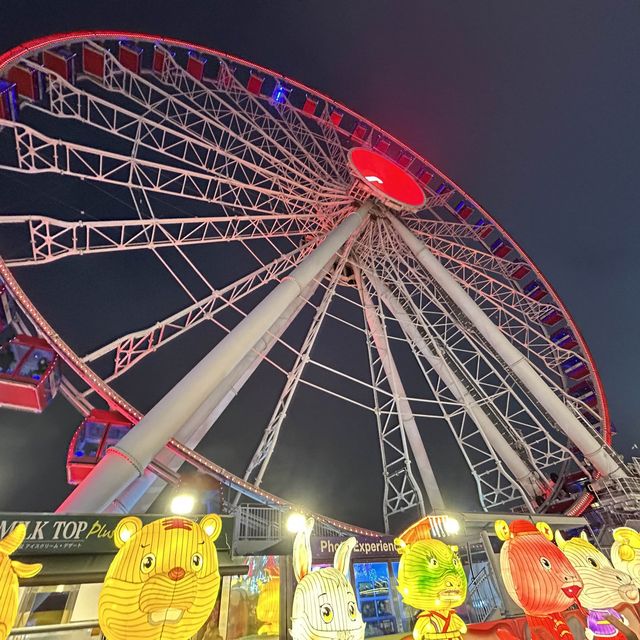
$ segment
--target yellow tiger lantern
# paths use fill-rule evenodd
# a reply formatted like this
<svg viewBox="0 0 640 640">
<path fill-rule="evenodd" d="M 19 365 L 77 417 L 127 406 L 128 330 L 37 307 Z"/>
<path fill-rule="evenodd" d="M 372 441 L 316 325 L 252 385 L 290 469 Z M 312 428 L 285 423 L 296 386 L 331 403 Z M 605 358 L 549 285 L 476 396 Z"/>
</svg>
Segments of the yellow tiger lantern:
<svg viewBox="0 0 640 640">
<path fill-rule="evenodd" d="M 17 615 L 19 586 L 18 578 L 28 578 L 33 577 L 41 571 L 42 565 L 38 563 L 26 564 L 11 559 L 10 555 L 15 552 L 22 543 L 26 535 L 26 528 L 24 524 L 20 523 L 5 537 L 0 542 L 0 640 L 6 640 L 14 624 Z"/>
<path fill-rule="evenodd" d="M 214 607 L 220 584 L 217 553 L 214 543 L 221 531 L 222 523 L 220 516 L 211 514 L 206 516 L 198 523 L 183 517 L 167 517 L 143 526 L 140 518 L 129 516 L 120 521 L 114 533 L 114 541 L 119 550 L 109 568 L 100 595 L 98 607 L 99 623 L 102 631 L 108 640 L 186 640 L 195 634 L 205 623 Z"/>
</svg>

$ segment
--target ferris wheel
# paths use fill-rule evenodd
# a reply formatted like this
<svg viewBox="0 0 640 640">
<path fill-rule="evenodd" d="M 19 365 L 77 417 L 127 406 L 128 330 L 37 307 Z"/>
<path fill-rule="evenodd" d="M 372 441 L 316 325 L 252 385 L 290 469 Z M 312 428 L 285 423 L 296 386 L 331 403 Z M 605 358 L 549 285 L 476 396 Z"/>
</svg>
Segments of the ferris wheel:
<svg viewBox="0 0 640 640">
<path fill-rule="evenodd" d="M 74 511 L 148 507 L 168 474 L 176 473 L 185 459 L 212 471 L 258 501 L 269 494 L 261 487 L 295 397 L 303 390 L 358 408 L 377 434 L 384 487 L 382 506 L 386 528 L 394 516 L 410 511 L 444 511 L 445 504 L 422 436 L 434 419 L 447 426 L 474 480 L 483 509 L 557 510 L 581 514 L 594 497 L 581 488 L 596 478 L 627 478 L 628 470 L 612 448 L 607 403 L 595 364 L 574 321 L 538 268 L 493 217 L 433 165 L 385 131 L 330 98 L 284 76 L 226 54 L 167 38 L 129 33 L 89 32 L 60 35 L 28 43 L 0 57 L 0 176 L 19 181 L 22 213 L 8 210 L 0 216 L 0 247 L 4 324 L 13 326 L 12 364 L 0 370 L 0 404 L 39 411 L 59 391 L 84 415 L 110 429 L 90 455 L 93 471 L 61 508 Z M 157 289 L 144 301 L 146 322 L 129 325 L 125 316 L 98 335 L 76 336 L 65 323 L 44 317 L 42 286 L 31 296 L 38 269 L 46 279 L 61 277 L 68 265 L 104 277 L 124 255 L 141 254 L 140 269 L 153 268 L 153 276 L 132 270 L 125 279 L 152 279 Z M 237 441 L 253 453 L 242 479 L 208 461 L 194 449 L 262 362 L 285 379 L 259 442 Z M 144 417 L 127 396 L 127 375 L 156 361 L 170 344 L 205 328 L 216 336 L 213 350 L 166 383 L 169 390 Z M 360 348 L 361 363 L 317 347 L 326 332 Z M 87 425 L 71 442 L 69 465 L 86 463 Z M 35 381 L 49 386 L 33 403 L 14 391 Z M 581 478 L 580 490 L 561 500 L 558 489 L 568 477 Z M 126 304 L 139 305 L 133 292 Z"/>
</svg>

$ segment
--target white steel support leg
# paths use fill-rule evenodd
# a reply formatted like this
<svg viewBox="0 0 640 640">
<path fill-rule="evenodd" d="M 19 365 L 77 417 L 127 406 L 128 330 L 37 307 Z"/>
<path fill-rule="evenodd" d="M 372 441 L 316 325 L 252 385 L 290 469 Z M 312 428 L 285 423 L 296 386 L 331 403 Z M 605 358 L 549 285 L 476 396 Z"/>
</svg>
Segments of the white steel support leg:
<svg viewBox="0 0 640 640">
<path fill-rule="evenodd" d="M 377 294 L 394 316 L 408 339 L 413 342 L 452 394 L 465 410 L 483 434 L 489 444 L 530 498 L 534 498 L 542 493 L 540 481 L 500 432 L 486 413 L 473 397 L 462 382 L 443 359 L 432 350 L 399 302 L 385 284 L 374 273 L 366 273 L 367 277 L 373 286 Z"/>
<path fill-rule="evenodd" d="M 311 282 L 300 296 L 258 342 L 253 349 L 234 369 L 183 426 L 174 438 L 191 449 L 195 449 L 223 412 L 240 391 L 273 346 L 313 295 L 318 285 L 319 279 Z M 152 472 L 147 469 L 142 477 L 136 479 L 113 501 L 106 511 L 112 513 L 146 512 L 164 488 L 166 483 Z M 156 458 L 160 462 L 174 471 L 178 471 L 184 462 L 182 458 L 165 448 Z"/>
<path fill-rule="evenodd" d="M 596 469 L 605 476 L 626 477 L 626 473 L 622 466 L 610 453 L 603 442 L 599 440 L 582 425 L 571 411 L 546 383 L 524 355 L 514 346 L 432 253 L 400 220 L 397 216 L 390 214 L 388 218 L 396 231 L 421 264 L 473 324 L 523 385 L 548 413 L 557 425 L 580 450 Z"/>
<path fill-rule="evenodd" d="M 361 282 L 357 270 L 356 276 L 366 319 L 375 347 L 378 353 L 396 404 L 399 418 L 407 438 L 432 510 L 437 511 L 445 511 L 445 505 L 426 450 L 420 434 L 399 373 L 392 355 L 385 329 L 379 318 L 372 300 L 368 292 Z"/>
<path fill-rule="evenodd" d="M 317 277 L 349 238 L 360 229 L 367 218 L 371 204 L 367 203 L 351 214 L 328 234 L 322 243 L 312 252 L 206 356 L 146 414 L 144 418 L 122 438 L 118 445 L 112 447 L 91 473 L 58 508 L 59 513 L 89 513 L 103 510 L 136 478 L 143 475 L 145 469 L 154 457 L 180 429 L 251 350 L 259 340 L 313 279 Z"/>
</svg>

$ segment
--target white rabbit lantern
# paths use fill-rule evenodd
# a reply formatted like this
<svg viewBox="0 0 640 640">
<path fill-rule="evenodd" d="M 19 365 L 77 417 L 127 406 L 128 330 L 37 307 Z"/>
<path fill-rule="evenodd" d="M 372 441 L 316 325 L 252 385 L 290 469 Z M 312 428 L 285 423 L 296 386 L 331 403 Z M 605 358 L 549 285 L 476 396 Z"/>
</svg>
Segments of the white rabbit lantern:
<svg viewBox="0 0 640 640">
<path fill-rule="evenodd" d="M 348 578 L 350 557 L 357 541 L 353 536 L 341 543 L 336 550 L 334 557 L 334 566 L 311 571 L 312 561 L 310 538 L 314 523 L 314 519 L 308 518 L 303 530 L 298 532 L 294 541 L 293 554 L 294 573 L 298 582 L 293 598 L 291 635 L 294 640 L 362 640 L 364 636 L 365 624 L 357 607 L 355 594 Z"/>
</svg>

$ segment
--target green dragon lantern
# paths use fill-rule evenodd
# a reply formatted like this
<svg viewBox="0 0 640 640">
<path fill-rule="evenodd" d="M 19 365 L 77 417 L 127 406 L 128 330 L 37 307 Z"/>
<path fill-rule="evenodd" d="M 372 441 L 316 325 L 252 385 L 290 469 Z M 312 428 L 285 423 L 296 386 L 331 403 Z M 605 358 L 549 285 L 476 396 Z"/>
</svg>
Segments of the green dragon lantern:
<svg viewBox="0 0 640 640">
<path fill-rule="evenodd" d="M 429 522 L 425 517 L 408 529 L 395 540 L 396 548 L 401 557 L 398 574 L 398 589 L 405 604 L 420 610 L 413 632 L 413 640 L 430 640 L 461 639 L 466 630 L 466 625 L 454 610 L 465 602 L 467 591 L 467 579 L 458 555 L 458 548 L 431 537 Z"/>
</svg>

